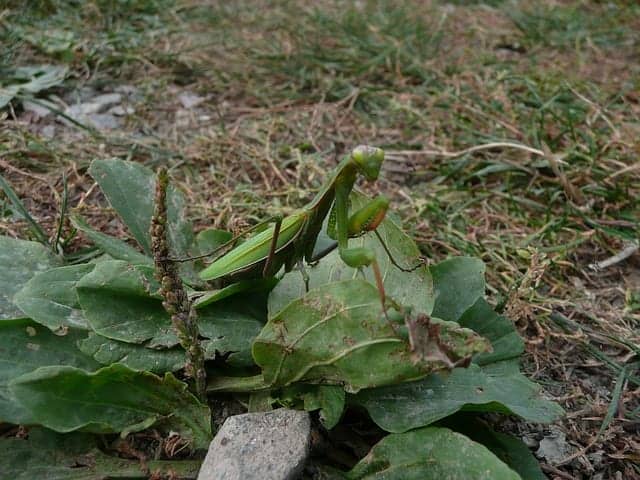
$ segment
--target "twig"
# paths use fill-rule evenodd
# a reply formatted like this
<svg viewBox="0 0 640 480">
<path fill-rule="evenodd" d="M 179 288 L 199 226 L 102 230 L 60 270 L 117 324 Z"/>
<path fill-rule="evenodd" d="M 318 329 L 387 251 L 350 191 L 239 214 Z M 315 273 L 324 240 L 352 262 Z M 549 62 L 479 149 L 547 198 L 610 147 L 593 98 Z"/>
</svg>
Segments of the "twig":
<svg viewBox="0 0 640 480">
<path fill-rule="evenodd" d="M 544 150 L 545 156 L 553 172 L 560 182 L 567 197 L 577 205 L 584 205 L 584 198 L 579 190 L 575 188 L 573 184 L 569 181 L 564 173 L 560 168 L 557 156 L 551 152 L 550 148 L 546 144 L 543 146 Z"/>
<path fill-rule="evenodd" d="M 206 373 L 204 365 L 204 353 L 200 344 L 196 313 L 190 301 L 180 278 L 177 264 L 170 259 L 170 251 L 167 236 L 167 202 L 168 174 L 166 168 L 162 168 L 158 171 L 156 183 L 155 209 L 151 224 L 152 249 L 155 266 L 155 275 L 161 285 L 160 293 L 164 299 L 163 306 L 169 315 L 181 345 L 186 352 L 187 360 L 185 371 L 188 375 L 195 379 L 196 394 L 202 401 L 206 400 Z"/>
<path fill-rule="evenodd" d="M 640 162 L 637 162 L 613 173 L 608 176 L 604 179 L 604 181 L 608 181 L 613 179 L 621 175 L 623 175 L 628 173 L 632 171 L 640 169 Z"/>
<path fill-rule="evenodd" d="M 595 445 L 610 424 L 619 406 L 624 389 L 627 383 L 627 367 L 624 367 L 621 371 L 617 378 L 611 401 L 606 415 L 601 426 L 596 435 L 591 442 L 580 450 L 556 463 L 556 466 L 561 466 L 566 464 L 583 455 Z"/>
<path fill-rule="evenodd" d="M 541 150 L 521 144 L 508 142 L 494 142 L 492 143 L 482 144 L 458 151 L 450 152 L 441 149 L 439 150 L 402 150 L 396 151 L 390 150 L 386 152 L 390 155 L 415 156 L 418 155 L 428 155 L 439 156 L 447 158 L 455 158 L 470 153 L 497 148 L 511 148 L 525 151 L 539 156 L 543 156 L 546 154 Z"/>
<path fill-rule="evenodd" d="M 604 114 L 604 109 L 596 103 L 580 93 L 572 87 L 569 86 L 569 90 L 577 97 L 592 107 L 596 111 L 596 116 L 601 116 L 607 124 L 614 134 L 616 138 L 620 138 L 620 133 L 611 120 Z"/>
<path fill-rule="evenodd" d="M 590 264 L 589 266 L 592 270 L 597 271 L 607 268 L 621 262 L 625 260 L 631 256 L 640 249 L 640 244 L 636 242 L 632 242 L 627 245 L 618 253 L 602 261 Z"/>
<path fill-rule="evenodd" d="M 576 477 L 566 473 L 559 469 L 547 464 L 542 463 L 541 466 L 542 470 L 546 472 L 551 473 L 560 477 L 567 480 L 576 480 Z"/>
</svg>

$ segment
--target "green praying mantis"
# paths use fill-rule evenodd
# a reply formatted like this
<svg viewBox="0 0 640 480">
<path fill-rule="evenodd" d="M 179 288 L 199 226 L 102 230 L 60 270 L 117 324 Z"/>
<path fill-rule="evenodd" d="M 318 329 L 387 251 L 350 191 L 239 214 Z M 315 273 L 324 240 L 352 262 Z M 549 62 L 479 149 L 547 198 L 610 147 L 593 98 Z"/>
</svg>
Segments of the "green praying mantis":
<svg viewBox="0 0 640 480">
<path fill-rule="evenodd" d="M 261 223 L 274 223 L 273 227 L 258 233 L 214 261 L 200 273 L 201 279 L 209 281 L 224 278 L 238 278 L 260 274 L 264 277 L 274 276 L 283 266 L 286 272 L 304 260 L 311 264 L 329 251 L 324 251 L 314 257 L 314 248 L 325 218 L 330 214 L 327 232 L 336 242 L 340 258 L 347 265 L 354 268 L 372 267 L 386 316 L 386 300 L 381 273 L 373 251 L 365 247 L 348 247 L 349 240 L 375 230 L 383 220 L 389 207 L 388 198 L 379 195 L 349 217 L 349 196 L 359 175 L 371 182 L 378 178 L 385 154 L 382 149 L 363 145 L 355 148 L 336 168 L 312 201 L 300 210 L 284 218 L 276 217 Z M 423 263 L 411 268 L 402 268 L 393 258 L 379 234 L 379 239 L 393 264 L 404 271 L 413 271 Z M 219 248 L 224 248 L 236 241 L 236 237 Z"/>
</svg>

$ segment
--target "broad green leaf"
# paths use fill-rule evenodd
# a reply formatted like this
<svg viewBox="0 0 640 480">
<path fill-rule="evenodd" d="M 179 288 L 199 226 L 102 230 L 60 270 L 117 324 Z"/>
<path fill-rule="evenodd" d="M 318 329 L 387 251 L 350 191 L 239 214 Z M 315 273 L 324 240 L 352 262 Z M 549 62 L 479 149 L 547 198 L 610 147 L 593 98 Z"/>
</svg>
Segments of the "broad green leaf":
<svg viewBox="0 0 640 480">
<path fill-rule="evenodd" d="M 262 368 L 265 381 L 274 386 L 285 386 L 298 381 L 317 382 L 343 385 L 347 391 L 357 391 L 363 388 L 415 380 L 447 366 L 442 356 L 432 355 L 427 362 L 415 356 L 404 338 L 398 338 L 382 312 L 379 293 L 373 285 L 363 280 L 348 280 L 323 285 L 291 303 L 268 322 L 253 344 L 253 358 Z M 461 328 L 456 324 L 443 322 L 440 327 L 441 338 L 445 339 L 454 356 L 463 357 L 486 349 L 486 342 L 470 330 Z"/>
<path fill-rule="evenodd" d="M 526 445 L 516 437 L 494 431 L 488 425 L 476 418 L 471 414 L 458 414 L 444 422 L 444 426 L 464 435 L 475 442 L 481 443 L 525 480 L 546 480 L 538 462 Z"/>
<path fill-rule="evenodd" d="M 138 265 L 153 265 L 153 259 L 141 253 L 123 241 L 109 235 L 104 234 L 95 230 L 87 224 L 85 220 L 81 217 L 73 214 L 70 218 L 75 228 L 82 232 L 104 252 L 115 259 L 126 261 L 131 264 Z"/>
<path fill-rule="evenodd" d="M 117 159 L 106 159 L 104 160 L 94 160 L 89 168 L 89 172 L 99 185 L 106 197 L 125 223 L 131 233 L 141 246 L 147 255 L 151 254 L 149 233 L 153 208 L 155 185 L 155 176 L 152 170 L 138 163 L 125 161 Z M 194 240 L 192 225 L 184 218 L 184 199 L 181 193 L 171 186 L 167 194 L 168 202 L 167 212 L 168 218 L 168 233 L 173 253 L 178 256 L 186 255 Z"/>
<path fill-rule="evenodd" d="M 233 234 L 228 231 L 211 228 L 200 231 L 195 238 L 196 255 L 202 255 L 210 253 L 222 246 L 233 238 Z"/>
<path fill-rule="evenodd" d="M 10 381 L 24 374 L 43 366 L 58 365 L 67 365 L 90 370 L 98 369 L 100 365 L 89 357 L 81 353 L 76 346 L 76 342 L 87 334 L 71 329 L 63 336 L 55 335 L 48 329 L 28 319 L 16 319 L 0 322 L 0 421 L 12 423 L 32 423 L 30 415 L 11 395 L 7 386 Z"/>
<path fill-rule="evenodd" d="M 226 300 L 206 308 L 198 313 L 198 324 L 206 359 L 212 359 L 224 355 L 226 363 L 236 367 L 250 367 L 254 365 L 251 355 L 251 345 L 253 340 L 259 333 L 265 321 L 266 313 L 243 300 Z M 79 344 L 79 348 L 84 352 L 103 364 L 120 363 L 136 370 L 145 370 L 157 373 L 180 370 L 185 364 L 185 351 L 178 347 L 160 349 L 115 340 L 93 333 Z"/>
<path fill-rule="evenodd" d="M 520 480 L 519 476 L 483 445 L 474 442 L 463 435 L 444 428 L 428 427 L 401 434 L 391 434 L 375 445 L 366 457 L 357 464 L 345 477 L 350 480 L 366 480 L 370 479 L 401 480 Z"/>
<path fill-rule="evenodd" d="M 410 273 L 402 272 L 393 265 L 375 233 L 369 233 L 359 238 L 350 239 L 349 247 L 367 246 L 374 251 L 384 280 L 386 294 L 401 305 L 413 308 L 415 312 L 430 314 L 433 308 L 434 297 L 433 292 L 433 283 L 429 269 L 425 266 L 419 268 Z M 389 214 L 377 230 L 397 262 L 404 267 L 412 267 L 420 263 L 420 252 L 414 241 L 403 232 L 397 220 Z M 314 266 L 307 266 L 310 289 L 332 282 L 349 279 L 362 278 L 357 269 L 350 268 L 341 260 L 337 251 L 333 251 Z M 269 299 L 269 316 L 272 317 L 289 303 L 305 294 L 305 284 L 300 271 L 292 271 L 283 278 L 274 289 Z M 362 207 L 368 198 L 355 191 L 350 197 L 353 210 Z M 372 268 L 363 268 L 364 277 L 375 286 L 375 281 Z"/>
<path fill-rule="evenodd" d="M 26 93 L 29 94 L 34 94 L 58 85 L 64 81 L 68 71 L 67 66 L 41 65 L 39 66 L 29 66 L 21 67 L 9 72 L 4 72 L 3 78 L 0 81 L 0 109 L 6 106 L 15 96 Z"/>
<path fill-rule="evenodd" d="M 76 284 L 82 277 L 93 270 L 94 264 L 80 264 L 55 268 L 38 274 L 29 280 L 25 285 L 14 297 L 15 304 L 30 318 L 54 331 L 59 331 L 70 328 L 88 329 L 88 325 L 80 308 L 76 291 Z"/>
<path fill-rule="evenodd" d="M 157 292 L 159 286 L 153 277 L 153 268 L 145 266 L 134 266 L 122 261 L 105 261 L 96 265 L 93 271 L 82 278 L 77 285 L 78 298 L 90 326 L 99 335 L 115 341 L 133 344 L 145 344 L 143 348 L 171 348 L 179 343 L 168 315 Z M 239 366 L 253 366 L 250 353 L 251 343 L 258 334 L 266 319 L 264 294 L 252 293 L 252 301 L 248 302 L 242 297 L 224 299 L 198 310 L 198 325 L 201 336 L 207 339 L 203 343 L 207 357 L 213 358 L 218 354 L 231 353 L 228 360 L 232 364 Z M 137 369 L 145 363 L 141 356 L 145 351 L 113 343 L 104 348 L 113 348 L 113 358 L 122 355 L 127 357 L 125 363 Z M 149 361 L 155 361 L 159 352 L 149 352 Z M 104 350 L 101 359 L 110 358 Z M 174 361 L 167 359 L 163 363 Z"/>
<path fill-rule="evenodd" d="M 354 402 L 363 406 L 379 426 L 390 432 L 403 432 L 431 424 L 460 410 L 484 412 L 497 412 L 517 415 L 528 421 L 546 423 L 555 421 L 563 412 L 560 406 L 541 397 L 540 386 L 532 382 L 520 373 L 518 362 L 511 360 L 487 365 L 483 367 L 473 364 L 465 369 L 457 368 L 447 374 L 433 374 L 419 381 L 361 391 L 353 398 Z"/>
<path fill-rule="evenodd" d="M 35 422 L 53 430 L 63 433 L 79 430 L 96 433 L 128 433 L 142 430 L 155 424 L 178 431 L 184 437 L 192 441 L 196 448 L 206 448 L 211 438 L 209 407 L 200 403 L 187 389 L 187 385 L 179 381 L 169 372 L 162 378 L 150 373 L 135 371 L 117 363 L 91 373 L 72 367 L 65 366 L 43 367 L 17 378 L 10 383 L 9 390 L 31 415 Z"/>
<path fill-rule="evenodd" d="M 317 385 L 300 383 L 296 383 L 289 386 L 274 390 L 268 390 L 270 403 L 269 407 L 276 402 L 281 406 L 292 409 L 303 409 L 310 412 L 319 410 L 321 422 L 325 428 L 332 429 L 339 423 L 346 405 L 346 395 L 343 387 L 332 385 Z"/>
<path fill-rule="evenodd" d="M 184 350 L 179 347 L 158 350 L 135 344 L 122 342 L 104 337 L 92 332 L 87 339 L 82 340 L 77 344 L 80 350 L 102 364 L 107 365 L 118 363 L 122 364 L 134 370 L 147 371 L 159 374 L 176 371 L 184 367 L 186 359 Z"/>
<path fill-rule="evenodd" d="M 308 411 L 320 410 L 320 420 L 324 427 L 329 430 L 335 427 L 339 422 L 342 416 L 345 406 L 346 397 L 344 389 L 340 386 L 322 385 L 315 385 L 313 389 L 303 395 L 304 409 Z"/>
<path fill-rule="evenodd" d="M 51 251 L 39 243 L 0 236 L 0 270 L 2 274 L 0 278 L 0 320 L 17 318 L 25 315 L 14 303 L 14 295 L 36 274 L 60 265 L 60 259 L 52 255 Z"/>
<path fill-rule="evenodd" d="M 484 274 L 485 270 L 484 264 L 480 259 L 469 257 L 453 257 L 430 267 L 435 293 L 435 302 L 432 315 L 447 321 L 458 321 L 461 315 L 480 298 L 484 296 L 485 286 Z"/>
<path fill-rule="evenodd" d="M 60 434 L 41 428 L 30 428 L 28 438 L 8 438 L 0 439 L 0 470 L 3 478 L 15 480 L 68 480 L 143 479 L 148 479 L 151 474 L 155 478 L 179 478 L 185 480 L 196 479 L 201 461 L 148 461 L 143 463 L 138 460 L 130 460 L 108 455 L 99 450 L 97 440 L 94 435 L 80 433 Z"/>
<path fill-rule="evenodd" d="M 16 97 L 20 90 L 19 86 L 14 84 L 15 85 L 0 86 L 0 108 L 3 108 Z"/>
<path fill-rule="evenodd" d="M 352 400 L 366 408 L 376 423 L 388 431 L 399 432 L 428 425 L 460 410 L 511 412 L 533 422 L 550 422 L 562 413 L 562 409 L 555 403 L 542 399 L 538 385 L 530 381 L 520 373 L 517 358 L 524 348 L 513 325 L 506 317 L 496 315 L 483 298 L 479 300 L 460 317 L 461 324 L 481 334 L 492 342 L 493 352 L 476 354 L 473 365 L 466 369 L 455 369 L 448 375 L 433 374 L 420 381 L 406 384 L 362 391 Z"/>
<path fill-rule="evenodd" d="M 266 320 L 266 299 L 264 294 L 253 293 L 249 302 L 246 296 L 239 296 L 225 299 L 210 305 L 198 311 L 198 324 L 200 335 L 206 339 L 202 342 L 206 358 L 212 359 L 219 355 L 227 354 L 226 362 L 235 367 L 253 367 L 254 363 L 251 354 L 251 345 L 262 329 Z"/>
<path fill-rule="evenodd" d="M 153 346 L 170 347 L 177 344 L 177 338 L 173 330 L 169 316 L 165 311 L 157 292 L 159 287 L 153 276 L 153 268 L 140 265 L 133 266 L 123 261 L 106 261 L 96 264 L 93 271 L 83 277 L 77 284 L 77 292 L 79 301 L 89 325 L 96 333 L 111 339 L 129 343 L 142 343 L 151 339 Z"/>
<path fill-rule="evenodd" d="M 524 343 L 510 320 L 502 316 L 497 315 L 486 301 L 481 297 L 476 303 L 463 314 L 458 321 L 461 326 L 469 328 L 486 338 L 490 340 L 493 348 L 493 352 L 480 353 L 475 356 L 473 361 L 479 365 L 484 365 L 499 361 L 517 358 L 524 350 Z"/>
</svg>

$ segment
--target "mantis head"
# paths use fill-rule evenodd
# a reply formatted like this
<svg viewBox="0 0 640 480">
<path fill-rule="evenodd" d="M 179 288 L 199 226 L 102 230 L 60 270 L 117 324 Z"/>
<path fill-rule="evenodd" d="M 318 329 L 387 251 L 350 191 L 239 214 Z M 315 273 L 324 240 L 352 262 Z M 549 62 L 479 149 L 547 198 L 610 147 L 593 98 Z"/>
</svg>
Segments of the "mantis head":
<svg viewBox="0 0 640 480">
<path fill-rule="evenodd" d="M 372 181 L 378 178 L 381 166 L 384 160 L 384 152 L 382 149 L 365 145 L 360 145 L 353 149 L 351 156 L 352 159 L 361 174 L 362 173 L 367 180 Z"/>
</svg>

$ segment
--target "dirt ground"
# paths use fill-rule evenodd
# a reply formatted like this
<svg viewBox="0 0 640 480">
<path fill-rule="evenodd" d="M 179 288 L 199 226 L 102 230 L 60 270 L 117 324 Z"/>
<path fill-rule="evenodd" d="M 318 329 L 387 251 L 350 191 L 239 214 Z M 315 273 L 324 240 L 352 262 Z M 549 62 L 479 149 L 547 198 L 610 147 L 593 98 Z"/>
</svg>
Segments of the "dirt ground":
<svg viewBox="0 0 640 480">
<path fill-rule="evenodd" d="M 568 413 L 557 425 L 539 426 L 504 420 L 501 428 L 517 433 L 536 452 L 548 477 L 566 479 L 640 479 L 640 140 L 640 5 L 633 1 L 544 0 L 539 2 L 490 0 L 484 1 L 322 2 L 156 0 L 67 2 L 60 0 L 0 3 L 0 83 L 18 66 L 51 65 L 67 68 L 63 81 L 40 93 L 21 92 L 0 114 L 0 168 L 35 217 L 53 236 L 60 216 L 65 178 L 69 207 L 78 208 L 101 230 L 126 236 L 85 170 L 92 159 L 117 156 L 153 166 L 166 165 L 189 199 L 190 214 L 200 228 L 213 226 L 238 231 L 275 212 L 289 213 L 307 201 L 340 157 L 358 143 L 382 146 L 388 154 L 381 181 L 369 188 L 385 192 L 426 256 L 435 262 L 451 255 L 473 255 L 487 262 L 488 298 L 516 323 L 527 344 L 526 370 Z M 0 234 L 27 237 L 31 234 L 2 197 L 0 201 Z M 81 244 L 82 238 L 69 238 L 69 251 Z"/>
</svg>

